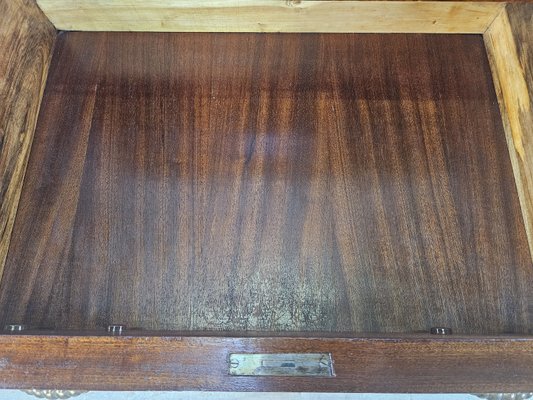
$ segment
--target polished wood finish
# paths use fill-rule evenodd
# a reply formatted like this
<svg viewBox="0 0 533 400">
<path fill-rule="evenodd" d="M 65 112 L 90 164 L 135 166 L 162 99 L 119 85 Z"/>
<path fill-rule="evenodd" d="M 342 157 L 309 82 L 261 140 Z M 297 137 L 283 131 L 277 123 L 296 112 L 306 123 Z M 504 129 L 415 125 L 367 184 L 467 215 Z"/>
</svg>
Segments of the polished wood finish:
<svg viewBox="0 0 533 400">
<path fill-rule="evenodd" d="M 219 2 L 190 0 L 38 0 L 38 4 L 59 30 L 110 31 L 212 32 L 388 32 L 453 33 L 483 33 L 505 3 L 466 1 L 362 1 L 338 0 L 317 1 L 301 0 L 227 0 Z"/>
<path fill-rule="evenodd" d="M 533 4 L 509 5 L 498 17 L 484 35 L 485 40 L 505 128 L 511 158 L 531 251 L 533 254 Z"/>
<path fill-rule="evenodd" d="M 461 338 L 407 337 L 334 339 L 311 338 L 154 337 L 46 336 L 0 336 L 0 386 L 6 388 L 63 388 L 87 390 L 205 390 L 228 391 L 399 392 L 517 392 L 530 390 L 533 379 L 533 338 Z M 229 375 L 229 353 L 283 353 L 287 352 L 318 352 L 331 353 L 334 363 L 335 377 L 314 378 L 300 377 L 237 377 Z"/>
<path fill-rule="evenodd" d="M 93 329 L 113 322 L 153 329 L 368 332 L 426 331 L 432 326 L 448 326 L 458 333 L 527 333 L 531 330 L 533 270 L 506 144 L 482 39 L 478 36 L 394 35 L 321 35 L 62 33 L 58 39 L 0 295 L 1 322 L 68 329 Z"/>
<path fill-rule="evenodd" d="M 38 8 L 33 1 L 25 0 L 0 1 L 0 278 L 2 273 L 9 246 L 12 229 L 22 188 L 23 179 L 31 146 L 36 121 L 46 78 L 55 35 L 55 29 Z"/>
</svg>

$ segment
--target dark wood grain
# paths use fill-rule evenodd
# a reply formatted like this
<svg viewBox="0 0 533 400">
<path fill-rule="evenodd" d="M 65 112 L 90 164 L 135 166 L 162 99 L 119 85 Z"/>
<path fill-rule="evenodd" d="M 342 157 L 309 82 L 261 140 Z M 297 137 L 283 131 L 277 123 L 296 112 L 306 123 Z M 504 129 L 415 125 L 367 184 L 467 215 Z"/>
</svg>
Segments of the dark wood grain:
<svg viewBox="0 0 533 400">
<path fill-rule="evenodd" d="M 531 333 L 533 270 L 497 103 L 481 36 L 394 35 L 73 33 L 59 35 L 0 293 L 1 321 L 62 329 L 93 329 L 113 322 L 150 329 L 367 332 L 424 331 L 435 325 L 449 326 L 459 333 Z"/>
<path fill-rule="evenodd" d="M 42 97 L 56 33 L 55 28 L 42 13 L 33 0 L 7 0 L 0 2 L 0 277 L 2 274 L 5 260 L 7 256 L 13 225 L 22 188 L 24 175 L 31 147 L 40 104 Z"/>
<path fill-rule="evenodd" d="M 66 336 L 0 336 L 0 388 L 66 388 L 84 390 L 182 390 L 253 391 L 375 392 L 460 392 L 509 392 L 530 391 L 533 380 L 533 338 L 504 339 L 492 338 L 450 339 L 410 337 L 333 339 L 315 338 L 235 338 L 195 337 L 114 337 Z M 229 375 L 228 359 L 230 353 L 281 353 L 294 352 L 331 352 L 334 363 L 335 377 L 329 378 L 245 377 Z"/>
</svg>

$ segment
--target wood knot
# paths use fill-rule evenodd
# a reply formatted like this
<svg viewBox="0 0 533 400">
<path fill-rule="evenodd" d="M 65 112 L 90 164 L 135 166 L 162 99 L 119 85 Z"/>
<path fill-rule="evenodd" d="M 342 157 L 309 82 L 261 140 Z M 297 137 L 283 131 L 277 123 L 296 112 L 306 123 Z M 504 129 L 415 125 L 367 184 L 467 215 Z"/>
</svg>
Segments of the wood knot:
<svg viewBox="0 0 533 400">
<path fill-rule="evenodd" d="M 288 7 L 292 7 L 297 6 L 301 4 L 301 0 L 286 0 L 286 4 Z"/>
</svg>

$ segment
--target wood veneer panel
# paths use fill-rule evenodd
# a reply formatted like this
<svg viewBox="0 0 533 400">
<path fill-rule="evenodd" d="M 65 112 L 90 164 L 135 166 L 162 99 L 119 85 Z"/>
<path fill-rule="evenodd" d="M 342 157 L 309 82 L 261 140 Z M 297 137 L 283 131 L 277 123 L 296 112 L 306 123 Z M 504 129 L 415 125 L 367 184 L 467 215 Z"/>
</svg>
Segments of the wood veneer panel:
<svg viewBox="0 0 533 400">
<path fill-rule="evenodd" d="M 505 3 L 495 2 L 463 1 L 365 1 L 329 0 L 325 1 L 293 0 L 248 0 L 244 2 L 236 0 L 217 1 L 179 0 L 38 0 L 38 4 L 59 30 L 110 31 L 215 32 L 412 32 L 435 33 L 483 33 Z"/>
<path fill-rule="evenodd" d="M 30 326 L 89 329 L 115 322 L 152 329 L 371 332 L 416 331 L 443 324 L 463 333 L 530 332 L 532 313 L 532 266 L 504 134 L 481 36 L 391 35 L 324 35 L 64 33 L 58 39 L 0 294 L 1 322 L 22 322 Z"/>
<path fill-rule="evenodd" d="M 32 0 L 11 0 L 0 2 L 0 205 L 0 277 L 2 272 L 9 245 L 12 229 L 14 222 L 37 117 L 46 78 L 55 35 L 55 29 Z"/>
<path fill-rule="evenodd" d="M 87 390 L 205 390 L 228 391 L 313 391 L 342 392 L 459 392 L 530 392 L 533 379 L 533 342 L 531 338 L 462 338 L 448 339 L 412 337 L 335 339 L 313 338 L 254 338 L 168 337 L 14 336 L 0 336 L 3 363 L 0 369 L 0 386 L 6 388 L 23 388 L 34 387 L 54 389 L 58 387 Z M 242 377 L 230 376 L 228 362 L 230 353 L 284 353 L 295 352 L 331 352 L 334 363 L 335 378 Z"/>
</svg>

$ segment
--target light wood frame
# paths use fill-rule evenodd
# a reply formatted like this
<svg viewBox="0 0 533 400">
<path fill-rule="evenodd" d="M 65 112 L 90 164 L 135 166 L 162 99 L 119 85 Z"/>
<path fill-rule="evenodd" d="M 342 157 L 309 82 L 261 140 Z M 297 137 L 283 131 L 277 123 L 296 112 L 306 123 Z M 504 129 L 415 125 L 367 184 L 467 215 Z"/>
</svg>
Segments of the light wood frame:
<svg viewBox="0 0 533 400">
<path fill-rule="evenodd" d="M 38 0 L 39 10 L 31 0 L 4 0 L 0 5 L 0 161 L 1 192 L 0 227 L 0 274 L 6 256 L 55 36 L 57 30 L 98 30 L 246 32 L 361 32 L 471 33 L 483 34 L 495 84 L 530 247 L 533 254 L 533 5 L 491 2 L 401 1 L 340 1 L 252 0 L 245 2 L 234 0 L 205 1 L 177 0 Z M 86 333 L 79 334 L 38 333 L 33 334 L 0 336 L 0 387 L 23 387 L 89 389 L 170 389 L 366 391 L 377 392 L 531 391 L 533 387 L 533 337 L 496 337 L 444 338 L 410 335 L 380 337 L 322 338 L 197 337 L 191 333 L 178 337 L 174 334 L 157 332 L 125 337 L 103 337 Z M 235 351 L 330 351 L 336 354 L 341 379 L 327 381 L 264 379 L 260 378 L 228 379 L 225 368 L 227 352 Z M 221 356 L 211 363 L 205 363 L 205 358 Z"/>
</svg>

